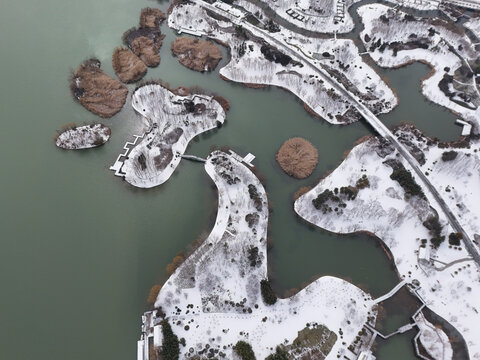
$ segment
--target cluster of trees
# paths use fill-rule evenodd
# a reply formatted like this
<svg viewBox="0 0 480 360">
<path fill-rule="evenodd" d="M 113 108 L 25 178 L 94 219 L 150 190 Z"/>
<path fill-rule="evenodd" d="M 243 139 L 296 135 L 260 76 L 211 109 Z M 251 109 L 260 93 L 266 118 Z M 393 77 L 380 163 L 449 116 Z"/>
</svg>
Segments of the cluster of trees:
<svg viewBox="0 0 480 360">
<path fill-rule="evenodd" d="M 238 46 L 237 51 L 238 57 L 242 57 L 246 52 L 246 43 L 244 42 Z"/>
<path fill-rule="evenodd" d="M 357 180 L 356 185 L 357 189 L 363 189 L 369 187 L 370 187 L 370 183 L 368 178 L 366 174 L 363 174 L 362 177 Z"/>
<path fill-rule="evenodd" d="M 399 166 L 395 168 L 390 176 L 391 179 L 397 181 L 404 190 L 407 197 L 414 196 L 418 196 L 425 199 L 425 194 L 419 185 L 415 181 L 411 173 L 403 167 L 400 163 Z"/>
<path fill-rule="evenodd" d="M 235 25 L 235 32 L 238 37 L 244 40 L 248 40 L 249 38 L 249 36 L 247 32 L 243 26 L 239 25 Z"/>
<path fill-rule="evenodd" d="M 271 19 L 269 19 L 266 23 L 264 27 L 266 30 L 272 33 L 278 32 L 280 31 L 280 27 Z"/>
<path fill-rule="evenodd" d="M 442 227 L 439 221 L 438 216 L 439 215 L 430 215 L 423 223 L 424 226 L 428 229 L 431 236 L 432 236 L 430 241 L 434 248 L 438 248 L 445 239 L 445 238 L 446 237 L 441 235 L 442 229 Z"/>
<path fill-rule="evenodd" d="M 454 160 L 457 157 L 458 153 L 456 151 L 452 150 L 450 151 L 446 151 L 442 153 L 442 161 L 444 161 L 445 162 Z"/>
<path fill-rule="evenodd" d="M 258 224 L 259 220 L 259 215 L 256 213 L 250 213 L 245 216 L 246 223 L 247 222 L 249 227 L 251 228 Z"/>
<path fill-rule="evenodd" d="M 340 198 L 334 194 L 331 190 L 327 189 L 320 193 L 314 200 L 313 198 L 312 202 L 314 206 L 317 210 L 322 210 L 324 214 L 331 211 L 331 209 L 326 203 L 330 200 L 336 202 L 340 202 Z"/>
<path fill-rule="evenodd" d="M 276 351 L 275 353 L 268 356 L 265 360 L 289 360 L 288 354 L 284 349 L 279 346 L 277 346 Z"/>
<path fill-rule="evenodd" d="M 260 284 L 261 286 L 261 291 L 262 297 L 264 301 L 267 305 L 272 305 L 276 303 L 277 299 L 277 297 L 272 289 L 269 281 L 265 279 L 263 280 L 262 280 Z"/>
<path fill-rule="evenodd" d="M 263 207 L 262 199 L 258 192 L 258 191 L 255 185 L 251 184 L 248 185 L 248 190 L 250 198 L 254 201 L 255 208 L 259 211 L 261 211 Z"/>
<path fill-rule="evenodd" d="M 358 193 L 358 191 L 355 187 L 349 186 L 347 187 L 341 187 L 340 190 L 340 194 L 344 195 L 347 199 L 348 200 L 354 200 L 356 197 Z"/>
<path fill-rule="evenodd" d="M 233 350 L 239 355 L 242 360 L 256 360 L 256 358 L 252 348 L 250 344 L 244 341 L 239 341 L 233 346 Z"/>
<path fill-rule="evenodd" d="M 331 190 L 327 189 L 318 195 L 312 202 L 315 208 L 319 210 L 322 210 L 324 214 L 333 210 L 328 204 L 329 201 L 333 202 L 338 203 L 338 208 L 334 208 L 336 212 L 340 208 L 346 208 L 346 203 L 342 200 L 355 200 L 359 190 L 370 185 L 366 177 L 361 179 L 358 181 L 362 180 L 360 184 L 361 187 L 346 186 L 338 188 L 335 188 L 333 192 Z"/>
<path fill-rule="evenodd" d="M 455 246 L 460 246 L 460 241 L 463 237 L 462 233 L 450 233 L 449 236 L 449 244 Z"/>
<path fill-rule="evenodd" d="M 162 328 L 163 338 L 161 354 L 162 355 L 162 359 L 167 360 L 178 360 L 180 352 L 179 343 L 178 337 L 174 334 L 172 329 L 170 325 L 166 319 L 161 322 Z"/>
<path fill-rule="evenodd" d="M 265 44 L 261 46 L 261 52 L 266 59 L 273 62 L 278 63 L 284 66 L 288 65 L 292 60 L 293 59 L 289 56 L 283 53 L 277 49 L 268 45 Z"/>
<path fill-rule="evenodd" d="M 248 259 L 250 263 L 250 266 L 255 267 L 259 261 L 260 260 L 258 255 L 259 251 L 258 247 L 251 246 L 248 250 Z"/>
</svg>

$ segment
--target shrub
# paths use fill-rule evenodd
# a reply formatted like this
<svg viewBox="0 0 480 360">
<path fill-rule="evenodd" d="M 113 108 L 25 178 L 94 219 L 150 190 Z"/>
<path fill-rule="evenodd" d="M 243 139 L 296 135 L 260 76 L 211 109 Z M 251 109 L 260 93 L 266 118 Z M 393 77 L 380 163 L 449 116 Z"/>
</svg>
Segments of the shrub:
<svg viewBox="0 0 480 360">
<path fill-rule="evenodd" d="M 250 213 L 245 216 L 246 223 L 247 222 L 249 227 L 251 228 L 258 224 L 259 220 L 259 215 L 256 213 Z"/>
<path fill-rule="evenodd" d="M 356 187 L 359 189 L 363 189 L 369 187 L 370 187 L 370 183 L 368 178 L 367 175 L 363 174 L 361 178 L 358 179 L 356 183 Z"/>
<path fill-rule="evenodd" d="M 463 237 L 462 233 L 450 233 L 449 236 L 449 244 L 454 246 L 458 246 L 460 245 L 460 241 Z"/>
<path fill-rule="evenodd" d="M 248 257 L 250 264 L 250 266 L 254 267 L 257 265 L 259 258 L 258 260 L 258 255 L 259 251 L 258 247 L 253 247 L 253 246 L 248 249 Z"/>
<path fill-rule="evenodd" d="M 350 187 L 341 187 L 340 190 L 340 194 L 341 194 L 345 195 L 348 200 L 353 200 L 355 199 L 358 192 L 355 188 L 348 186 Z"/>
<path fill-rule="evenodd" d="M 434 248 L 438 248 L 445 239 L 445 237 L 441 236 L 442 228 L 441 224 L 439 223 L 438 216 L 430 215 L 423 223 L 424 226 L 428 229 L 431 236 L 432 236 L 431 240 L 430 240 Z"/>
<path fill-rule="evenodd" d="M 268 356 L 265 360 L 289 360 L 288 355 L 288 353 L 279 346 L 277 346 L 276 351 L 275 353 Z"/>
<path fill-rule="evenodd" d="M 248 40 L 249 38 L 247 31 L 240 25 L 235 25 L 235 32 L 237 36 L 238 37 L 245 40 Z"/>
<path fill-rule="evenodd" d="M 173 332 L 170 325 L 166 319 L 161 322 L 162 328 L 163 338 L 161 354 L 162 355 L 162 359 L 167 360 L 178 360 L 180 351 L 179 346 L 179 341 L 177 336 Z"/>
<path fill-rule="evenodd" d="M 261 286 L 261 291 L 262 297 L 264 301 L 267 305 L 272 305 L 276 303 L 277 299 L 277 298 L 268 280 L 264 279 L 265 280 L 262 280 L 260 284 Z"/>
<path fill-rule="evenodd" d="M 337 194 L 339 189 L 335 188 L 335 195 L 331 190 L 327 189 L 318 195 L 317 198 L 313 199 L 312 202 L 315 208 L 322 211 L 325 214 L 332 211 L 332 208 L 326 203 L 329 201 L 337 202 L 339 207 L 347 207 L 336 194 Z M 350 189 L 345 187 L 340 188 L 340 193 L 346 195 L 350 193 Z M 341 192 L 343 188 L 343 193 Z"/>
<path fill-rule="evenodd" d="M 93 143 L 94 146 L 100 146 L 104 144 L 104 139 L 98 134 L 96 134 L 95 137 L 95 139 Z"/>
<path fill-rule="evenodd" d="M 284 66 L 288 65 L 292 60 L 293 59 L 289 56 L 283 53 L 277 49 L 271 46 L 265 44 L 261 46 L 261 52 L 266 59 L 272 62 L 278 63 Z"/>
<path fill-rule="evenodd" d="M 271 19 L 269 19 L 266 23 L 264 27 L 267 30 L 272 33 L 278 32 L 280 31 L 280 27 Z"/>
<path fill-rule="evenodd" d="M 248 190 L 250 198 L 254 201 L 255 208 L 259 211 L 261 211 L 263 207 L 261 196 L 259 194 L 255 185 L 251 184 L 248 185 Z"/>
<path fill-rule="evenodd" d="M 456 151 L 452 150 L 450 151 L 446 151 L 442 153 L 442 160 L 445 162 L 454 160 L 457 157 L 458 153 Z"/>
<path fill-rule="evenodd" d="M 240 356 L 242 360 L 256 360 L 256 358 L 252 348 L 251 345 L 244 341 L 238 341 L 234 347 L 233 348 L 234 351 Z"/>
<path fill-rule="evenodd" d="M 166 270 L 169 275 L 172 275 L 177 268 L 182 264 L 184 260 L 183 256 L 179 255 L 177 255 L 170 264 L 167 265 Z"/>
<path fill-rule="evenodd" d="M 161 289 L 161 286 L 159 285 L 154 285 L 150 290 L 149 295 L 147 299 L 147 302 L 151 304 L 154 304 L 159 293 Z"/>
</svg>

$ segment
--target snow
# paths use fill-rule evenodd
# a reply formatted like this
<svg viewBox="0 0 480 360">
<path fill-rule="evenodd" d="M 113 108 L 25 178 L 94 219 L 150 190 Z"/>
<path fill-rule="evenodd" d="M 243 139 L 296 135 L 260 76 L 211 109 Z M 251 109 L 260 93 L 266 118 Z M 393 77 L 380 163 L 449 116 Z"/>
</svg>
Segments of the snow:
<svg viewBox="0 0 480 360">
<path fill-rule="evenodd" d="M 476 37 L 480 37 L 480 17 L 473 17 L 468 20 L 468 21 L 464 23 L 464 26 L 472 31 Z"/>
<path fill-rule="evenodd" d="M 169 26 L 178 30 L 189 29 L 206 35 L 228 45 L 232 49 L 230 62 L 220 70 L 221 76 L 229 80 L 250 84 L 279 86 L 292 92 L 298 97 L 314 112 L 332 124 L 343 124 L 358 120 L 358 115 L 350 114 L 355 105 L 339 93 L 331 85 L 332 81 L 341 83 L 364 102 L 375 113 L 384 113 L 392 110 L 397 101 L 392 91 L 373 69 L 364 63 L 352 40 L 344 39 L 312 39 L 290 31 L 280 26 L 280 32 L 271 33 L 252 26 L 248 28 L 256 33 L 245 40 L 236 35 L 232 22 L 220 21 L 210 17 L 202 7 L 193 3 L 175 6 L 168 20 Z M 261 52 L 263 41 L 259 38 L 265 39 L 273 38 L 286 45 L 297 54 L 302 53 L 318 66 L 323 68 L 324 75 L 320 75 L 309 66 L 304 66 L 301 61 L 294 61 L 286 66 L 267 60 Z M 255 7 L 251 3 L 239 3 L 248 7 L 254 13 Z M 331 57 L 322 57 L 322 53 L 329 53 Z M 244 54 L 238 49 L 245 48 Z M 243 23 L 244 28 L 251 25 Z M 301 60 L 300 57 L 292 60 Z"/>
<path fill-rule="evenodd" d="M 428 263 L 420 259 L 418 250 L 422 243 L 421 239 L 430 239 L 428 231 L 422 224 L 430 214 L 437 212 L 440 216 L 440 222 L 443 228 L 442 234 L 447 237 L 452 230 L 440 211 L 433 209 L 429 200 L 415 196 L 408 199 L 399 183 L 389 178 L 392 170 L 384 161 L 389 160 L 404 161 L 393 148 L 389 149 L 381 146 L 378 138 L 372 138 L 356 146 L 334 172 L 324 179 L 313 189 L 295 201 L 295 210 L 302 218 L 326 230 L 338 233 L 351 233 L 361 231 L 372 233 L 381 239 L 393 254 L 395 264 L 401 277 L 410 283 L 420 285 L 415 293 L 425 302 L 428 307 L 456 327 L 467 342 L 471 359 L 480 359 L 480 344 L 478 336 L 480 332 L 480 318 L 478 300 L 480 296 L 479 271 L 463 246 L 449 246 L 447 239 L 438 249 L 430 249 L 432 261 Z M 444 197 L 449 207 L 453 209 L 462 226 L 472 237 L 479 233 L 480 161 L 478 154 L 480 143 L 472 141 L 469 149 L 454 149 L 460 153 L 456 159 L 447 163 L 441 160 L 441 154 L 450 148 L 442 149 L 408 128 L 396 132 L 397 137 L 409 147 L 415 146 L 421 149 L 425 156 L 425 163 L 422 167 L 435 187 L 443 192 L 449 184 L 450 192 L 448 197 Z M 336 187 L 356 185 L 357 179 L 366 174 L 371 186 L 360 190 L 355 200 L 345 201 L 347 208 L 324 214 L 313 206 L 312 201 L 326 189 L 332 190 Z"/>
<path fill-rule="evenodd" d="M 155 308 L 161 308 L 178 338 L 185 338 L 186 345 L 181 347 L 181 359 L 186 359 L 209 347 L 225 353 L 228 360 L 234 358 L 232 347 L 239 339 L 250 343 L 258 359 L 262 359 L 274 352 L 277 345 L 288 345 L 297 337 L 299 331 L 314 323 L 321 324 L 336 334 L 336 341 L 326 359 L 337 359 L 337 355 L 348 353 L 347 346 L 353 342 L 369 316 L 374 321 L 376 314 L 372 298 L 360 289 L 344 280 L 329 276 L 321 277 L 292 297 L 278 300 L 274 305 L 266 305 L 262 299 L 260 288 L 260 281 L 267 278 L 267 244 L 268 206 L 265 190 L 258 179 L 245 164 L 238 160 L 239 156 L 216 151 L 209 156 L 205 164 L 205 169 L 218 187 L 218 209 L 216 222 L 210 235 L 198 249 L 180 265 L 163 286 L 155 303 Z M 258 254 L 252 263 L 251 248 L 258 248 Z M 246 215 L 257 219 L 249 224 Z M 160 316 L 154 323 L 161 322 Z"/>
<path fill-rule="evenodd" d="M 420 341 L 425 349 L 432 358 L 436 360 L 453 360 L 453 351 L 448 337 L 442 329 L 434 326 L 425 317 L 421 311 L 414 318 L 416 324 L 419 328 L 418 340 Z"/>
<path fill-rule="evenodd" d="M 109 128 L 102 124 L 93 124 L 77 127 L 75 127 L 64 131 L 56 138 L 56 146 L 64 149 L 75 150 L 93 148 L 102 145 L 108 141 L 110 137 L 111 131 Z"/>
<path fill-rule="evenodd" d="M 186 96 L 178 96 L 162 86 L 153 84 L 143 86 L 136 90 L 132 96 L 132 106 L 143 118 L 148 125 L 148 129 L 142 139 L 131 151 L 118 172 L 123 175 L 126 181 L 135 186 L 145 188 L 157 186 L 168 180 L 178 165 L 190 141 L 196 136 L 202 133 L 215 128 L 225 120 L 225 111 L 217 101 L 211 96 L 193 94 Z M 192 112 L 186 108 L 190 104 Z"/>
<path fill-rule="evenodd" d="M 475 81 L 466 85 L 471 93 L 472 101 L 465 106 L 453 101 L 445 93 L 440 90 L 439 85 L 445 74 L 454 76 L 456 70 L 462 66 L 462 61 L 470 62 L 475 60 L 478 56 L 474 45 L 464 33 L 459 33 L 459 27 L 452 29 L 448 23 L 442 20 L 432 21 L 427 18 L 416 18 L 412 20 L 405 20 L 405 13 L 399 10 L 394 11 L 390 7 L 379 4 L 372 4 L 359 7 L 358 12 L 365 26 L 360 36 L 373 60 L 383 67 L 395 68 L 417 61 L 428 63 L 433 69 L 432 73 L 422 82 L 422 92 L 430 100 L 449 109 L 463 118 L 477 124 L 480 113 L 478 106 L 480 99 L 480 94 Z M 394 50 L 387 48 L 381 52 L 378 47 L 372 50 L 372 46 L 378 41 L 385 44 L 398 43 L 405 44 L 418 40 L 428 42 L 428 48 L 421 48 L 417 46 L 413 48 L 400 50 L 395 56 Z M 430 29 L 435 29 L 435 34 L 430 34 Z"/>
<path fill-rule="evenodd" d="M 325 0 L 321 1 L 315 0 L 304 0 L 296 2 L 289 0 L 260 0 L 269 6 L 278 16 L 300 28 L 321 33 L 347 33 L 353 30 L 354 26 L 353 20 L 348 11 L 351 5 L 361 0 Z"/>
<path fill-rule="evenodd" d="M 385 0 L 392 3 L 396 5 L 399 5 L 405 7 L 421 10 L 436 10 L 438 9 L 441 2 L 441 0 Z"/>
</svg>

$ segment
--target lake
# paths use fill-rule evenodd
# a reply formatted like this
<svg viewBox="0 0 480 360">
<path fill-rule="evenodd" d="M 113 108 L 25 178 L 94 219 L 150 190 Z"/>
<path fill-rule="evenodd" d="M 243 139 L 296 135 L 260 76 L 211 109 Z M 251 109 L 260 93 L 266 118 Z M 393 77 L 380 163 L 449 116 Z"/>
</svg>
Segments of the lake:
<svg viewBox="0 0 480 360">
<path fill-rule="evenodd" d="M 1 148 L 3 163 L 0 180 L 0 282 L 2 286 L 0 301 L 0 358 L 22 360 L 135 359 L 136 341 L 140 334 L 141 315 L 146 308 L 146 299 L 151 286 L 166 280 L 165 267 L 178 252 L 185 250 L 192 241 L 212 228 L 216 212 L 216 191 L 201 164 L 183 161 L 167 183 L 155 189 L 145 190 L 133 188 L 109 170 L 126 141 L 139 131 L 140 120 L 134 113 L 128 101 L 121 113 L 102 122 L 112 128 L 112 138 L 104 147 L 88 151 L 68 152 L 55 148 L 52 138 L 56 129 L 69 122 L 80 124 L 101 120 L 73 100 L 68 87 L 70 73 L 84 59 L 94 56 L 101 60 L 105 71 L 112 76 L 111 55 L 115 47 L 121 45 L 121 33 L 138 23 L 140 10 L 147 6 L 168 7 L 168 2 L 140 0 L 43 0 L 3 1 L 0 13 L 1 82 L 0 86 Z M 277 88 L 256 90 L 221 80 L 217 71 L 210 74 L 195 73 L 183 67 L 170 54 L 170 45 L 175 36 L 165 23 L 161 30 L 167 35 L 161 50 L 161 66 L 148 71 L 146 79 L 163 79 L 174 87 L 198 85 L 230 99 L 231 108 L 224 126 L 193 141 L 186 153 L 205 157 L 213 146 L 228 145 L 241 154 L 250 152 L 256 155 L 255 165 L 264 177 L 272 211 L 269 232 L 274 244 L 269 254 L 270 275 L 277 293 L 300 287 L 316 276 L 329 274 L 346 278 L 378 297 L 399 282 L 397 276 L 377 241 L 364 235 L 337 236 L 305 224 L 293 213 L 293 195 L 300 187 L 313 185 L 336 166 L 359 138 L 371 132 L 362 122 L 343 127 L 334 126 L 309 115 L 294 95 Z M 455 117 L 445 110 L 426 101 L 420 93 L 420 79 L 430 71 L 425 65 L 415 64 L 403 69 L 382 71 L 400 96 L 400 106 L 390 114 L 380 117 L 390 126 L 412 121 L 429 135 L 452 141 L 461 131 L 453 125 Z M 283 173 L 275 160 L 275 153 L 285 140 L 295 136 L 305 137 L 319 149 L 319 162 L 315 172 L 305 180 L 296 180 Z M 410 333 L 379 346 L 379 359 L 414 359 Z"/>
</svg>

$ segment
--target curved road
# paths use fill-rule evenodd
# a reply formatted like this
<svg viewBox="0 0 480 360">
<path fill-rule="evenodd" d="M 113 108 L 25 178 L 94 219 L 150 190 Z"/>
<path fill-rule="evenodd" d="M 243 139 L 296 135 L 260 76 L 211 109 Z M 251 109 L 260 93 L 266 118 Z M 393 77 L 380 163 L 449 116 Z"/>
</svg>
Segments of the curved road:
<svg viewBox="0 0 480 360">
<path fill-rule="evenodd" d="M 371 127 L 381 136 L 392 143 L 397 150 L 404 158 L 424 185 L 423 187 L 427 194 L 429 194 L 442 210 L 455 231 L 462 234 L 465 247 L 476 263 L 480 268 L 480 254 L 478 249 L 460 224 L 439 193 L 420 168 L 416 159 L 412 156 L 408 150 L 380 120 L 376 116 L 368 107 L 361 103 L 359 98 L 345 89 L 345 87 L 330 76 L 320 67 L 318 62 L 297 51 L 285 42 L 285 39 L 279 39 L 267 31 L 259 28 L 243 20 L 243 18 L 237 18 L 228 12 L 201 0 L 191 0 L 191 1 L 204 8 L 228 18 L 232 23 L 242 26 L 256 36 L 268 41 L 293 58 L 299 59 L 302 63 L 310 68 L 318 74 L 325 82 L 330 84 L 335 90 L 351 101 L 358 111 Z M 223 8 L 231 7 L 224 3 L 220 3 Z"/>
</svg>

